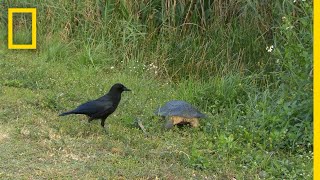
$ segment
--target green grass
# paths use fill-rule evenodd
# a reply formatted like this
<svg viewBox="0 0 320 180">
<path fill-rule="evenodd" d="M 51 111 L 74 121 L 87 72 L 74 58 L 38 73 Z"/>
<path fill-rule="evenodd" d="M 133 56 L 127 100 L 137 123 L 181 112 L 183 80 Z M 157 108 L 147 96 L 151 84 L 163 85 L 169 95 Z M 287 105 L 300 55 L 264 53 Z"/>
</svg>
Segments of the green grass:
<svg viewBox="0 0 320 180">
<path fill-rule="evenodd" d="M 2 73 L 1 80 L 0 112 L 1 146 L 0 157 L 2 162 L 0 174 L 2 178 L 10 178 L 19 177 L 23 178 L 38 177 L 55 178 L 59 177 L 88 178 L 100 177 L 121 178 L 185 178 L 192 177 L 201 179 L 205 177 L 222 179 L 234 177 L 248 179 L 283 177 L 295 179 L 311 177 L 312 159 L 312 152 L 291 153 L 281 150 L 272 151 L 262 144 L 257 143 L 250 133 L 251 129 L 247 129 L 239 120 L 234 113 L 239 113 L 237 109 L 228 109 L 212 115 L 208 112 L 209 118 L 201 122 L 201 129 L 175 129 L 167 131 L 162 128 L 162 122 L 157 118 L 153 117 L 152 113 L 155 108 L 170 99 L 184 99 L 192 101 L 194 91 L 202 91 L 198 85 L 192 86 L 190 82 L 183 82 L 179 84 L 164 83 L 139 73 L 122 73 L 115 69 L 109 70 L 86 67 L 75 69 L 68 68 L 65 63 L 47 62 L 32 53 L 22 52 L 18 54 L 6 51 L 5 58 L 1 61 L 0 68 Z M 105 93 L 114 82 L 122 82 L 134 91 L 125 93 L 116 113 L 108 118 L 110 134 L 106 135 L 97 121 L 88 124 L 86 118 L 82 116 L 57 117 L 59 113 L 89 99 L 95 98 Z M 141 117 L 150 135 L 146 137 L 139 129 L 135 128 L 132 124 L 135 117 Z M 257 129 L 257 134 L 264 133 L 261 129 Z M 232 131 L 227 129 L 231 127 Z"/>
<path fill-rule="evenodd" d="M 288 0 L 269 3 L 248 1 L 225 1 L 215 0 L 211 3 L 158 0 L 148 2 L 130 1 L 87 1 L 71 2 L 62 0 L 58 3 L 53 1 L 4 1 L 0 5 L 4 11 L 8 7 L 37 7 L 38 12 L 37 31 L 37 50 L 8 50 L 6 46 L 7 36 L 6 31 L 0 31 L 0 54 L 0 162 L 0 178 L 44 178 L 53 179 L 66 178 L 85 179 L 96 178 L 119 179 L 233 179 L 312 179 L 313 142 L 312 119 L 312 55 L 312 3 L 301 1 L 294 3 Z M 86 101 L 103 95 L 116 82 L 121 82 L 134 91 L 124 93 L 117 111 L 108 118 L 109 134 L 105 134 L 98 121 L 88 123 L 86 117 L 79 115 L 59 117 L 59 113 L 69 110 Z M 165 130 L 161 119 L 153 115 L 153 110 L 172 98 L 188 101 L 209 117 L 200 121 L 200 128 L 177 128 Z M 16 41 L 28 42 L 30 29 L 27 17 L 21 16 L 16 22 Z M 148 132 L 148 136 L 134 126 L 134 118 L 141 118 Z M 6 11 L 0 18 L 0 29 L 6 29 Z M 267 51 L 266 46 L 275 46 L 272 52 Z"/>
</svg>

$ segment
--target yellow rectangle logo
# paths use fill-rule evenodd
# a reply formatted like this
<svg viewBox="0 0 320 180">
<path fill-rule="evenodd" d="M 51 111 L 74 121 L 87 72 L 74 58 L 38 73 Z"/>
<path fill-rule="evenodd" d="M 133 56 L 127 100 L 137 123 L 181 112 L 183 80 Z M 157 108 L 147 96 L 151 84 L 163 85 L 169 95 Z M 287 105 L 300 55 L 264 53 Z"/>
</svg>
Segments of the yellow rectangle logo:
<svg viewBox="0 0 320 180">
<path fill-rule="evenodd" d="M 36 49 L 36 8 L 9 8 L 8 11 L 8 49 Z M 32 43 L 30 44 L 13 44 L 13 13 L 31 13 L 32 19 Z"/>
</svg>

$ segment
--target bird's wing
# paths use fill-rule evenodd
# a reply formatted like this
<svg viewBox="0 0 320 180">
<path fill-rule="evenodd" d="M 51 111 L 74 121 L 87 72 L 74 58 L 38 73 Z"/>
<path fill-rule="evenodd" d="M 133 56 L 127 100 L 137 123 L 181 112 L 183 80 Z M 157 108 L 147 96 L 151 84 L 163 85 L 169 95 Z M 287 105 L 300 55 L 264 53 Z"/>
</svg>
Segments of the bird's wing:
<svg viewBox="0 0 320 180">
<path fill-rule="evenodd" d="M 108 109 L 113 106 L 113 105 L 112 101 L 108 101 L 92 100 L 94 101 L 89 101 L 77 107 L 73 112 L 78 113 L 85 114 L 90 116 L 95 114 L 99 114 L 100 112 L 104 112 Z"/>
</svg>

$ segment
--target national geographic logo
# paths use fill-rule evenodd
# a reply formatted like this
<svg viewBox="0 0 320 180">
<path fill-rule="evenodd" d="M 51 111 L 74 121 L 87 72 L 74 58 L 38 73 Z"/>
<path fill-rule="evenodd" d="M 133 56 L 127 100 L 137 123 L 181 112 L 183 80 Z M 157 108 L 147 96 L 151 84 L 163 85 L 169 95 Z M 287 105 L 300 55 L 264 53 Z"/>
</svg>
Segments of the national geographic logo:
<svg viewBox="0 0 320 180">
<path fill-rule="evenodd" d="M 37 12 L 36 8 L 8 8 L 8 49 L 36 49 L 36 14 Z M 13 44 L 13 14 L 16 13 L 31 13 L 32 21 L 32 40 L 31 44 Z"/>
</svg>

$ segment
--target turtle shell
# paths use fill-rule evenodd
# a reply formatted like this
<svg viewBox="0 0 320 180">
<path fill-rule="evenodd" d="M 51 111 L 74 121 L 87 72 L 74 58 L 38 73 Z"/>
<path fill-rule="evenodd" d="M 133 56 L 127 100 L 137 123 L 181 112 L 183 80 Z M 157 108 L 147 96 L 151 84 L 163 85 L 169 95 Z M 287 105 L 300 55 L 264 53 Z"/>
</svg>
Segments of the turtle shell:
<svg viewBox="0 0 320 180">
<path fill-rule="evenodd" d="M 159 116 L 178 116 L 188 118 L 204 118 L 206 115 L 197 110 L 197 109 L 190 104 L 184 101 L 178 100 L 174 100 L 167 102 L 165 105 L 157 109 L 156 110 L 154 113 Z"/>
</svg>

